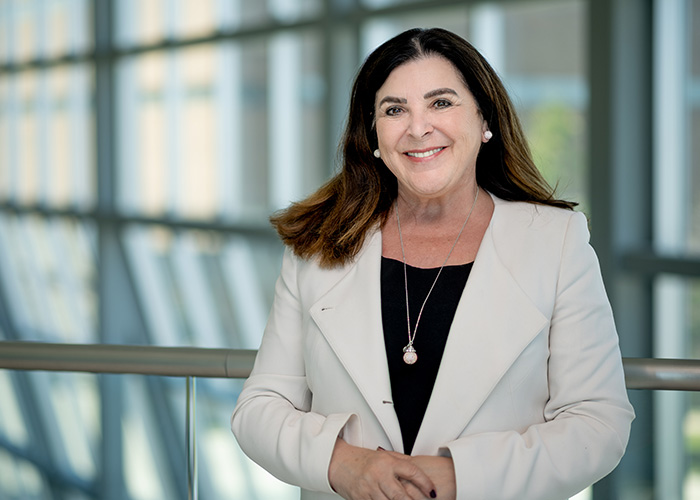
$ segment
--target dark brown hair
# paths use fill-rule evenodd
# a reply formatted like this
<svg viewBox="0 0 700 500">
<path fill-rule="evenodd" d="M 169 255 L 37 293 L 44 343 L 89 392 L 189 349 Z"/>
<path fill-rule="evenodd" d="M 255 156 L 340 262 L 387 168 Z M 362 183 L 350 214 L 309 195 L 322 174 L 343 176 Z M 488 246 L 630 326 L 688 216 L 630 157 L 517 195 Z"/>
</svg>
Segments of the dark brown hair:
<svg viewBox="0 0 700 500">
<path fill-rule="evenodd" d="M 384 43 L 370 54 L 360 69 L 352 88 L 349 116 L 342 143 L 342 170 L 309 197 L 273 215 L 271 221 L 285 244 L 290 246 L 295 254 L 303 258 L 318 258 L 320 266 L 329 267 L 345 264 L 355 256 L 362 246 L 368 231 L 384 222 L 397 195 L 397 180 L 382 161 L 373 156 L 373 150 L 377 148 L 377 137 L 374 128 L 374 110 L 376 93 L 394 69 L 407 62 L 423 57 L 437 55 L 451 62 L 472 94 L 494 137 L 482 146 L 476 162 L 476 177 L 478 185 L 502 199 L 513 201 L 523 201 L 572 209 L 575 203 L 554 198 L 554 192 L 534 165 L 529 148 L 513 106 L 502 83 L 494 70 L 477 50 L 461 37 L 443 29 L 416 29 L 404 32 Z"/>
</svg>

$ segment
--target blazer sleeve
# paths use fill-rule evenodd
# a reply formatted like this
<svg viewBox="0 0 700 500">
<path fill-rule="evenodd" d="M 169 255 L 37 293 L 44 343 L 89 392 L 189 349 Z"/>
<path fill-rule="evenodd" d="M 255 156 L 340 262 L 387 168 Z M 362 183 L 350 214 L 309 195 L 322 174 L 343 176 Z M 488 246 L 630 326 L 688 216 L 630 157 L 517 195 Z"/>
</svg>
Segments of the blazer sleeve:
<svg viewBox="0 0 700 500">
<path fill-rule="evenodd" d="M 588 242 L 589 236 L 585 216 L 576 212 L 569 219 L 561 251 L 555 302 L 549 329 L 549 354 L 548 367 L 549 399 L 543 409 L 544 423 L 535 424 L 523 431 L 487 432 L 461 437 L 445 445 L 441 451 L 453 457 L 457 481 L 457 500 L 492 499 L 562 500 L 574 494 L 603 477 L 616 467 L 626 448 L 634 412 L 627 397 L 620 351 L 612 313 L 604 288 L 596 255 Z"/>
<path fill-rule="evenodd" d="M 297 283 L 297 259 L 287 250 L 283 259 L 282 269 L 276 284 L 274 301 L 254 367 L 242 390 L 231 418 L 231 428 L 241 448 L 250 458 L 281 480 L 308 490 L 333 493 L 328 477 L 328 470 L 336 439 L 353 414 L 332 414 L 325 416 L 310 411 L 312 396 L 306 381 L 303 344 L 303 316 Z"/>
</svg>

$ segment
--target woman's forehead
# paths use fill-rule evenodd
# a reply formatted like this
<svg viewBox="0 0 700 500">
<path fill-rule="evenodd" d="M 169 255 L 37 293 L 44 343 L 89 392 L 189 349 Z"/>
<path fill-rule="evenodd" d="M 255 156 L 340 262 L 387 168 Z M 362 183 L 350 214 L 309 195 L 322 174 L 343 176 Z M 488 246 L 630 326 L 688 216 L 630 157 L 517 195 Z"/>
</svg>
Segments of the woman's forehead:
<svg viewBox="0 0 700 500">
<path fill-rule="evenodd" d="M 463 77 L 450 61 L 440 56 L 426 56 L 406 62 L 394 68 L 375 95 L 375 104 L 379 105 L 383 100 L 409 99 L 429 99 L 439 94 L 451 93 L 462 97 L 470 93 L 463 81 Z"/>
</svg>

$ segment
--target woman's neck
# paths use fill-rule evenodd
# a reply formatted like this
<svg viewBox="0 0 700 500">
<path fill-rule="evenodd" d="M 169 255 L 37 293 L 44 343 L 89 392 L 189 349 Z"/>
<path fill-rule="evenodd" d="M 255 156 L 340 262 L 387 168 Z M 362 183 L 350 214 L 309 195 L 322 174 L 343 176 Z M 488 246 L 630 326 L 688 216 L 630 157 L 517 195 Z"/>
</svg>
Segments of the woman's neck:
<svg viewBox="0 0 700 500">
<path fill-rule="evenodd" d="M 383 241 L 382 256 L 402 261 L 404 253 L 401 248 L 401 239 L 403 239 L 406 260 L 407 264 L 422 268 L 437 267 L 441 265 L 455 243 L 457 235 L 464 224 L 474 200 L 463 200 L 458 206 L 444 205 L 430 205 L 428 211 L 420 211 L 399 198 L 382 229 Z M 494 206 L 493 201 L 486 191 L 481 190 L 474 208 L 447 264 L 451 265 L 464 264 L 474 260 L 484 234 L 490 221 Z M 395 211 L 398 207 L 401 229 L 400 235 Z"/>
<path fill-rule="evenodd" d="M 434 230 L 443 225 L 451 226 L 456 221 L 463 221 L 472 210 L 472 206 L 478 201 L 479 187 L 474 185 L 471 189 L 465 190 L 452 196 L 433 197 L 429 198 L 421 197 L 399 191 L 397 199 L 394 205 L 394 210 L 397 210 L 403 222 L 405 220 L 407 225 L 414 225 L 418 227 L 427 226 Z M 482 198 L 485 193 L 481 192 Z"/>
</svg>

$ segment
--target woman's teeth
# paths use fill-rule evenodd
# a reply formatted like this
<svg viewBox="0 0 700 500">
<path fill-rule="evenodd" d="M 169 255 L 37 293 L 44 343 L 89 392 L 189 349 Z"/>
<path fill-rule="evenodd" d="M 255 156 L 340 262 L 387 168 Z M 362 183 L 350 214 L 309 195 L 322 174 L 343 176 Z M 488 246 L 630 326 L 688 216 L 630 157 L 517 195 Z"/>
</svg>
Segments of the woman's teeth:
<svg viewBox="0 0 700 500">
<path fill-rule="evenodd" d="M 439 147 L 441 148 L 436 148 L 428 151 L 422 152 L 407 152 L 406 154 L 409 156 L 417 158 L 424 158 L 432 155 L 435 154 L 445 148 L 443 147 Z"/>
</svg>

